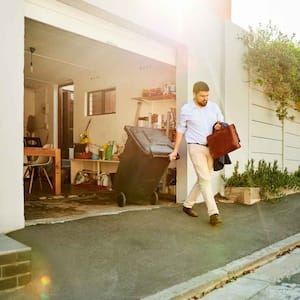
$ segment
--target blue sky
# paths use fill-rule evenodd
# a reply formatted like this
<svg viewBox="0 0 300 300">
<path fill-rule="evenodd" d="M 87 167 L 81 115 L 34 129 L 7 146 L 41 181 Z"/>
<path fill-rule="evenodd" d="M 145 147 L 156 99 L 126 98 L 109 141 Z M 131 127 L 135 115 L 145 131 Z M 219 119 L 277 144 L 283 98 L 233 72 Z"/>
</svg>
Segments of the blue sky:
<svg viewBox="0 0 300 300">
<path fill-rule="evenodd" d="M 296 34 L 296 40 L 300 41 L 300 23 L 299 10 L 300 0 L 253 0 L 249 1 L 241 0 L 232 0 L 232 19 L 233 23 L 237 24 L 247 30 L 249 25 L 256 28 L 260 22 L 264 25 L 268 23 L 269 20 L 271 20 L 272 24 L 277 26 L 282 32 L 289 35 Z"/>
</svg>

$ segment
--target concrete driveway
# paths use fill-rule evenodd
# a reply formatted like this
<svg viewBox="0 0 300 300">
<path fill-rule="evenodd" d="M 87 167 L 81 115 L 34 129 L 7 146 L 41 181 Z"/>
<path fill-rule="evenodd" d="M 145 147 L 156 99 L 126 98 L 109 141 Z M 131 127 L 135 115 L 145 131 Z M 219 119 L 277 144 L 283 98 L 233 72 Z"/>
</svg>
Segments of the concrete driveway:
<svg viewBox="0 0 300 300">
<path fill-rule="evenodd" d="M 30 226 L 8 235 L 32 248 L 32 281 L 26 287 L 14 292 L 0 294 L 0 299 L 13 300 L 56 299 L 62 300 L 133 299 L 140 299 L 218 268 L 295 234 L 300 232 L 300 193 L 275 202 L 262 202 L 249 207 L 239 204 L 218 203 L 224 223 L 215 227 L 209 225 L 204 204 L 198 204 L 195 209 L 201 214 L 198 218 L 192 218 L 183 213 L 180 205 L 143 210 L 122 212 L 118 214 L 97 216 L 63 223 Z"/>
</svg>

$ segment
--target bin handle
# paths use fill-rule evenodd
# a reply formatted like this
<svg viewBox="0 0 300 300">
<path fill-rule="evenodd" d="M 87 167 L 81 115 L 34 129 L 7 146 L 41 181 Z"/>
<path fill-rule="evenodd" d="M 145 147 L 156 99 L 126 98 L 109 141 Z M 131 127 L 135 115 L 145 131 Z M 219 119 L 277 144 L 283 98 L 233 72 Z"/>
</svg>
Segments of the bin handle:
<svg viewBox="0 0 300 300">
<path fill-rule="evenodd" d="M 151 150 L 152 142 L 152 141 L 148 136 L 144 130 L 142 130 L 143 133 L 147 140 L 149 141 L 150 145 L 150 151 L 153 157 L 164 157 L 166 156 L 159 155 L 157 154 L 153 155 L 152 148 Z M 180 159 L 180 155 L 178 154 L 177 153 L 176 160 Z M 159 143 L 161 144 L 157 143 L 156 145 L 160 145 L 165 146 L 165 144 Z"/>
</svg>

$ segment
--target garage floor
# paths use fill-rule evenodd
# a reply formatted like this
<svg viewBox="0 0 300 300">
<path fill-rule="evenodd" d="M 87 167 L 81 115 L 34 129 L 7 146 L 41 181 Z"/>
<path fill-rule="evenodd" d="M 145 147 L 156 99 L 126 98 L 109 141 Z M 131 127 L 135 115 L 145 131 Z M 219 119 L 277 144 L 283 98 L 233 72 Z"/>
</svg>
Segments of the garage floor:
<svg viewBox="0 0 300 300">
<path fill-rule="evenodd" d="M 145 203 L 145 205 L 136 205 L 128 204 L 123 207 L 119 207 L 116 200 L 115 195 L 113 191 L 95 189 L 91 187 L 78 185 L 66 184 L 62 184 L 62 192 L 60 196 L 55 196 L 49 187 L 47 182 L 43 182 L 43 190 L 41 190 L 37 181 L 33 186 L 33 190 L 32 194 L 28 194 L 28 180 L 25 180 L 24 184 L 25 214 L 26 225 L 45 223 L 51 223 L 77 219 L 90 216 L 118 213 L 125 210 L 131 210 L 144 209 L 154 207 L 149 203 Z M 169 195 L 160 195 L 158 206 L 165 206 L 176 205 L 175 196 Z"/>
</svg>

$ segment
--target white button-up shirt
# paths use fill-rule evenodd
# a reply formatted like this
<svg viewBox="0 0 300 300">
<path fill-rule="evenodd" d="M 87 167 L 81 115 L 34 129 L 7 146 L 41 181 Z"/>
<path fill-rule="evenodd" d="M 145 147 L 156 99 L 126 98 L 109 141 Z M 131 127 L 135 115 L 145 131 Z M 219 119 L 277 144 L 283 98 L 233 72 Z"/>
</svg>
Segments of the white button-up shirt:
<svg viewBox="0 0 300 300">
<path fill-rule="evenodd" d="M 180 113 L 179 123 L 177 126 L 177 131 L 185 135 L 185 139 L 187 143 L 192 143 L 207 144 L 207 136 L 211 134 L 213 130 L 213 127 L 216 122 L 224 122 L 224 118 L 222 113 L 219 107 L 216 103 L 208 101 L 206 107 L 201 107 L 197 105 L 192 101 L 182 106 Z"/>
</svg>

